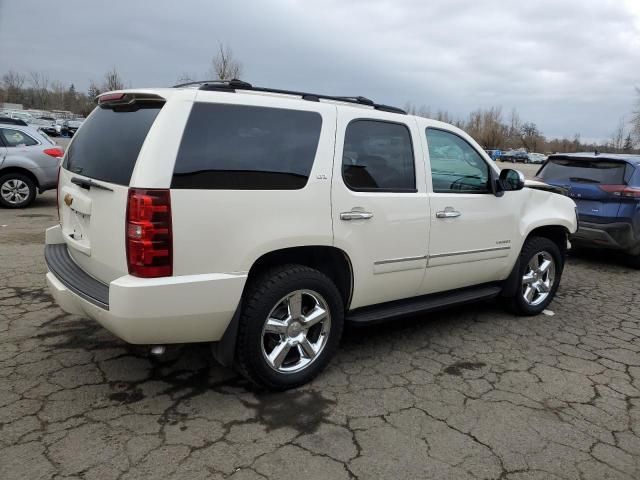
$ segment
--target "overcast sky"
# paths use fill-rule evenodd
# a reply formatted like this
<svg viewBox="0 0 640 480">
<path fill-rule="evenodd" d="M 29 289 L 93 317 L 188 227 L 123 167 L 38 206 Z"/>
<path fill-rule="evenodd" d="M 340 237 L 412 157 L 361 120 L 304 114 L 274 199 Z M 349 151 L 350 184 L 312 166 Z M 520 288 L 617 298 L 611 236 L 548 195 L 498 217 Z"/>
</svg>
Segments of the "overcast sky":
<svg viewBox="0 0 640 480">
<path fill-rule="evenodd" d="M 229 44 L 244 66 L 243 79 L 257 85 L 343 95 L 363 95 L 382 103 L 403 106 L 408 102 L 464 116 L 477 107 L 502 106 L 506 117 L 515 106 L 523 119 L 535 122 L 546 136 L 570 136 L 579 131 L 585 139 L 608 139 L 622 116 L 630 116 L 635 95 L 634 86 L 640 86 L 640 0 L 405 0 L 270 0 L 196 0 L 110 1 L 66 0 L 60 3 L 43 0 L 0 0 L 0 74 L 12 69 L 26 73 L 34 69 L 85 91 L 91 79 L 101 82 L 105 71 L 115 66 L 129 86 L 170 86 L 185 72 L 202 78 L 220 41 Z"/>
</svg>

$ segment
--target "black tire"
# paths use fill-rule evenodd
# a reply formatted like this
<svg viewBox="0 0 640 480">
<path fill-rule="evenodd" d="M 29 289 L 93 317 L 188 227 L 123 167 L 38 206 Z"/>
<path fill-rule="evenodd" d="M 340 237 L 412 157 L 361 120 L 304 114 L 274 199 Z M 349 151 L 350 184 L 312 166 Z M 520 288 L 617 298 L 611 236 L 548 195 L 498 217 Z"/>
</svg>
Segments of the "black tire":
<svg viewBox="0 0 640 480">
<path fill-rule="evenodd" d="M 37 187 L 34 181 L 29 176 L 19 173 L 9 173 L 4 175 L 0 176 L 0 206 L 7 208 L 24 208 L 31 204 L 35 199 Z M 28 193 L 25 199 L 21 201 L 13 202 L 9 201 L 2 196 L 2 186 L 11 181 L 22 182 L 28 189 Z"/>
<path fill-rule="evenodd" d="M 240 316 L 236 352 L 236 369 L 256 386 L 272 390 L 284 390 L 296 387 L 309 382 L 325 368 L 337 350 L 342 334 L 344 318 L 344 305 L 340 294 L 334 283 L 322 273 L 306 266 L 290 264 L 268 269 L 258 275 L 247 287 Z M 263 337 L 263 328 L 270 313 L 284 298 L 298 290 L 308 290 L 319 294 L 327 306 L 330 317 L 330 326 L 324 346 L 310 364 L 298 371 L 287 373 L 282 373 L 274 369 L 265 358 L 263 343 L 267 341 Z M 291 347 L 294 356 L 299 353 Z"/>
<path fill-rule="evenodd" d="M 628 264 L 632 267 L 636 269 L 640 269 L 640 254 L 635 254 L 637 255 L 629 255 L 628 258 Z"/>
<path fill-rule="evenodd" d="M 546 309 L 553 299 L 558 288 L 561 278 L 564 266 L 564 257 L 558 245 L 549 239 L 544 237 L 530 237 L 525 243 L 520 254 L 519 271 L 516 278 L 517 284 L 514 296 L 509 299 L 509 305 L 514 312 L 519 315 L 530 316 L 539 314 Z M 540 256 L 543 252 L 547 253 L 553 260 L 555 269 L 553 281 L 550 286 L 548 294 L 541 302 L 534 305 L 528 302 L 525 298 L 524 293 L 526 288 L 523 282 L 523 278 L 528 269 L 529 264 L 535 256 Z"/>
</svg>

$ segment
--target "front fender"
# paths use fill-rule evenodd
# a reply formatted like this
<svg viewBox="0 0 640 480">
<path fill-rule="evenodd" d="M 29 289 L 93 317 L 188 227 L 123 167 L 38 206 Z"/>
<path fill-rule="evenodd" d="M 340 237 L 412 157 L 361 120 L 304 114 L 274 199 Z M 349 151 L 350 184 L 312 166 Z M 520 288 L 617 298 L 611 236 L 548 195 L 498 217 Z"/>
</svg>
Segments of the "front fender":
<svg viewBox="0 0 640 480">
<path fill-rule="evenodd" d="M 534 230 L 541 227 L 550 226 L 560 226 L 565 228 L 568 233 L 575 233 L 578 227 L 575 202 L 567 196 L 540 190 L 530 189 L 530 197 L 527 202 L 519 223 L 519 229 L 521 237 L 524 240 Z"/>
</svg>

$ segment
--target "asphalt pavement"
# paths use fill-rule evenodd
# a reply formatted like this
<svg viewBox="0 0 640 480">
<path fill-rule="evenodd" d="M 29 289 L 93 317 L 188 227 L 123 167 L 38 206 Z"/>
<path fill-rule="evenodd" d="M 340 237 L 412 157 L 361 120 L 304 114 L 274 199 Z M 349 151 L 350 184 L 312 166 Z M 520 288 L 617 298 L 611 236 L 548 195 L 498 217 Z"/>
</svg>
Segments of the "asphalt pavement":
<svg viewBox="0 0 640 480">
<path fill-rule="evenodd" d="M 214 363 L 206 344 L 191 345 L 171 350 L 164 363 L 151 362 L 144 349 L 126 345 L 89 319 L 65 314 L 54 304 L 45 287 L 43 251 L 44 229 L 58 222 L 53 192 L 39 197 L 31 209 L 0 211 L 0 479 L 257 479 L 582 479 L 640 479 L 640 272 L 627 267 L 622 258 L 602 253 L 570 257 L 557 297 L 545 315 L 519 319 L 492 301 L 367 328 L 347 329 L 339 354 L 324 373 L 304 388 L 278 394 L 255 391 L 233 372 Z M 517 165 L 531 175 L 536 167 Z"/>
</svg>

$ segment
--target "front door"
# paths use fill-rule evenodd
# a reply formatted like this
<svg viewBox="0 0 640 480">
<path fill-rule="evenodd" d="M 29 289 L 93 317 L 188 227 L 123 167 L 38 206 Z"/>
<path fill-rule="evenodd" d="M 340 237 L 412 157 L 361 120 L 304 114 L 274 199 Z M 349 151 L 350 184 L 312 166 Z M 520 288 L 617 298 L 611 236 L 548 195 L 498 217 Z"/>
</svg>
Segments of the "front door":
<svg viewBox="0 0 640 480">
<path fill-rule="evenodd" d="M 420 293 L 429 293 L 448 290 L 503 279 L 508 273 L 512 247 L 517 232 L 518 212 L 516 197 L 520 192 L 507 192 L 501 197 L 496 197 L 491 186 L 490 166 L 480 153 L 464 138 L 451 131 L 429 127 L 422 132 L 427 143 L 432 190 L 430 194 L 431 212 L 431 228 L 428 267 Z"/>
<path fill-rule="evenodd" d="M 336 144 L 332 182 L 332 211 L 335 245 L 347 253 L 352 263 L 354 279 L 354 288 L 351 304 L 353 308 L 414 296 L 419 288 L 425 271 L 429 224 L 429 201 L 426 191 L 424 163 L 415 159 L 422 159 L 422 147 L 414 121 L 396 114 L 374 112 L 367 116 L 367 110 L 355 109 L 338 109 Z"/>
</svg>

